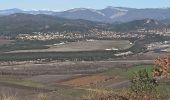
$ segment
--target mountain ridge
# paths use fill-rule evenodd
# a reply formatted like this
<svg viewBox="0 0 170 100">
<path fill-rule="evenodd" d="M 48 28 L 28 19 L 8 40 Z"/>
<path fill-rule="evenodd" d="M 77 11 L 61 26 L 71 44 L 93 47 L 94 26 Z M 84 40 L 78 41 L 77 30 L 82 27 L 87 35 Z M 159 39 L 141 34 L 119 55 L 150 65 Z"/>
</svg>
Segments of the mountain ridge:
<svg viewBox="0 0 170 100">
<path fill-rule="evenodd" d="M 0 17 L 0 33 L 8 34 L 15 33 L 19 34 L 17 33 L 41 32 L 45 32 L 52 31 L 50 32 L 63 31 L 78 31 L 83 32 L 92 28 L 98 27 L 103 24 L 99 23 L 94 22 L 78 19 L 77 20 L 73 20 L 62 18 L 55 16 L 46 15 L 42 14 L 35 15 L 29 14 L 17 13 L 15 14 L 3 16 Z"/>
<path fill-rule="evenodd" d="M 80 8 L 75 8 L 64 11 L 56 12 L 58 11 L 42 10 L 23 10 L 15 8 L 14 9 L 0 10 L 0 14 L 1 16 L 13 14 L 18 13 L 24 13 L 37 15 L 38 14 L 44 14 L 48 15 L 61 17 L 69 19 L 82 19 L 92 21 L 96 21 L 106 23 L 122 22 L 126 22 L 130 21 L 143 19 L 147 18 L 159 20 L 162 20 L 170 18 L 170 8 L 151 8 L 139 9 L 135 8 L 119 7 L 115 7 L 109 6 L 103 9 L 98 9 Z"/>
<path fill-rule="evenodd" d="M 7 34 L 17 33 L 17 34 L 21 33 L 42 32 L 56 32 L 65 31 L 72 32 L 70 31 L 78 32 L 83 33 L 81 34 L 88 33 L 90 29 L 91 30 L 95 29 L 103 31 L 127 31 L 139 29 L 143 28 L 147 29 L 147 28 L 151 29 L 158 28 L 164 28 L 168 27 L 166 24 L 161 21 L 156 20 L 152 19 L 148 19 L 138 20 L 133 21 L 124 23 L 111 24 L 107 23 L 95 22 L 86 20 L 78 19 L 67 19 L 60 17 L 47 15 L 41 14 L 35 15 L 29 14 L 17 13 L 12 15 L 2 16 L 0 18 L 0 33 Z"/>
<path fill-rule="evenodd" d="M 149 30 L 153 29 L 151 30 L 157 29 L 161 29 L 170 27 L 166 24 L 167 23 L 158 20 L 150 19 L 146 18 L 146 19 L 139 20 L 129 21 L 131 22 L 122 23 L 115 25 L 114 26 L 113 30 L 118 31 L 122 31 L 123 30 L 125 32 L 131 30 L 135 30 L 142 29 Z"/>
</svg>

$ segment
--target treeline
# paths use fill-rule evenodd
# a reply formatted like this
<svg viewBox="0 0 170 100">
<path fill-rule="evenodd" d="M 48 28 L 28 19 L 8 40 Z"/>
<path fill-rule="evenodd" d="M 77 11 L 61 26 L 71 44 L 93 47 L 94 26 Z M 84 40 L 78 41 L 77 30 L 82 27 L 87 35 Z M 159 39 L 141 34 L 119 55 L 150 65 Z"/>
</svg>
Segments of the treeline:
<svg viewBox="0 0 170 100">
<path fill-rule="evenodd" d="M 91 61 L 100 60 L 104 60 L 115 57 L 114 54 L 117 52 L 115 51 L 81 51 L 79 52 L 35 52 L 19 53 L 10 53 L 0 54 L 0 61 L 23 61 L 40 60 L 44 60 L 49 61 L 54 60 L 65 61 L 69 60 L 70 61 Z"/>
</svg>

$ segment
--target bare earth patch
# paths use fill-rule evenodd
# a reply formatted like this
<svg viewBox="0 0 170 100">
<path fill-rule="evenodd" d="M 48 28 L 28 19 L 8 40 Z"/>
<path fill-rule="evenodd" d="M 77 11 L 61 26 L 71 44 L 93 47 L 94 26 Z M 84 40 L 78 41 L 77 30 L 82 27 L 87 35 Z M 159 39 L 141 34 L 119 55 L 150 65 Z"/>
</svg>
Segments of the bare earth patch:
<svg viewBox="0 0 170 100">
<path fill-rule="evenodd" d="M 58 84 L 64 85 L 79 86 L 87 86 L 91 85 L 96 84 L 107 81 L 107 80 L 112 79 L 110 77 L 102 75 L 91 75 L 93 76 L 89 75 L 91 76 L 85 76 L 73 79 L 61 82 Z"/>
<path fill-rule="evenodd" d="M 9 43 L 13 42 L 13 40 L 9 40 L 3 39 L 0 38 L 0 46 L 6 44 L 11 44 Z"/>
<path fill-rule="evenodd" d="M 80 76 L 80 74 L 67 74 L 69 75 L 65 74 L 67 75 L 42 75 L 34 76 L 28 79 L 29 80 L 36 82 L 45 83 L 51 83 L 58 82 L 63 80 L 67 80 L 75 77 Z"/>
</svg>

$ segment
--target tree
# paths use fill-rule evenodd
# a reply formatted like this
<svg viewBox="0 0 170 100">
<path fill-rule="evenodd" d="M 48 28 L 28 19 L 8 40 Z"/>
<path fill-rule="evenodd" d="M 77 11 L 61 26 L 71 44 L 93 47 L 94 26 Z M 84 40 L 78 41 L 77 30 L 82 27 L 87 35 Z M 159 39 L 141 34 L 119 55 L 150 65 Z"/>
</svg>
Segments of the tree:
<svg viewBox="0 0 170 100">
<path fill-rule="evenodd" d="M 156 80 L 150 76 L 149 75 L 146 69 L 142 70 L 138 71 L 140 72 L 135 73 L 131 80 L 131 93 L 132 91 L 131 96 L 130 98 L 142 100 L 152 100 L 150 99 L 155 98 L 156 88 L 158 85 Z"/>
<path fill-rule="evenodd" d="M 170 55 L 166 56 L 156 58 L 158 59 L 155 59 L 154 65 L 155 63 L 155 66 L 153 74 L 154 77 L 161 77 L 159 76 L 166 77 L 167 78 L 169 74 L 170 59 Z"/>
</svg>

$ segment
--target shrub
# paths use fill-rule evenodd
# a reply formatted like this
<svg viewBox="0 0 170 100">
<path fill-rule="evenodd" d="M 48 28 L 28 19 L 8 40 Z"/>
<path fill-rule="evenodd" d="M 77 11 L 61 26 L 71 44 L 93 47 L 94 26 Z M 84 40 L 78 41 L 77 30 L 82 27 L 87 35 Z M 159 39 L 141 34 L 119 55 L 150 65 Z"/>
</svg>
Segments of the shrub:
<svg viewBox="0 0 170 100">
<path fill-rule="evenodd" d="M 146 69 L 142 70 L 138 71 L 140 72 L 135 73 L 131 80 L 131 91 L 130 98 L 132 98 L 142 100 L 150 100 L 156 98 L 157 98 L 157 93 L 156 88 L 158 85 L 156 80 L 150 76 L 149 75 Z"/>
<path fill-rule="evenodd" d="M 158 57 L 159 58 L 155 59 L 155 63 L 154 61 L 155 64 L 154 74 L 153 72 L 154 76 L 155 77 L 161 77 L 159 76 L 164 77 L 166 77 L 167 78 L 169 74 L 170 60 L 170 55 L 166 55 L 168 56 Z"/>
</svg>

